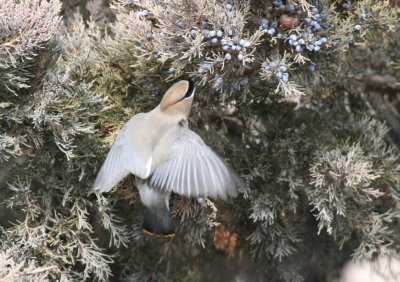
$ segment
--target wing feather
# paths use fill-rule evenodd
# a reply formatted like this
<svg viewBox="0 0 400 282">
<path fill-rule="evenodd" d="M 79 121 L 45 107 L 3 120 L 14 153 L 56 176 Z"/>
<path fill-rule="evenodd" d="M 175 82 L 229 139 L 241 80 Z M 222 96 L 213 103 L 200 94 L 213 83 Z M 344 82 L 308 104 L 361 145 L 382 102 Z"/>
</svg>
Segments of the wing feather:
<svg viewBox="0 0 400 282">
<path fill-rule="evenodd" d="M 123 131 L 122 131 L 117 138 L 106 158 L 106 159 L 99 172 L 95 181 L 94 189 L 103 192 L 108 192 L 120 181 L 130 173 L 131 173 L 142 178 L 147 178 L 150 173 L 151 161 L 151 156 L 146 160 L 143 159 L 136 148 L 133 142 L 127 137 Z"/>
<path fill-rule="evenodd" d="M 192 162 L 193 168 L 194 166 L 193 172 L 193 176 L 192 180 L 194 181 L 192 181 L 194 188 L 194 192 L 195 190 L 194 196 L 197 197 L 199 196 L 199 186 L 198 175 L 197 170 L 198 166 L 196 162 Z"/>
<path fill-rule="evenodd" d="M 187 162 L 187 171 L 185 172 L 186 178 L 186 186 L 188 190 L 188 194 L 194 194 L 192 195 L 197 196 L 193 193 L 192 193 L 191 189 L 192 187 L 192 183 L 190 181 L 191 170 L 190 168 L 192 164 L 191 162 Z"/>
<path fill-rule="evenodd" d="M 196 133 L 187 128 L 181 127 L 176 131 L 170 133 L 178 136 L 170 147 L 163 145 L 165 149 L 168 147 L 167 157 L 158 165 L 155 168 L 154 172 L 148 180 L 151 186 L 161 190 L 172 191 L 188 197 L 196 197 L 202 195 L 207 195 L 213 197 L 220 197 L 225 198 L 227 194 L 232 195 L 236 193 L 236 189 L 240 181 L 234 172 L 228 169 L 224 162 L 210 149 Z"/>
</svg>

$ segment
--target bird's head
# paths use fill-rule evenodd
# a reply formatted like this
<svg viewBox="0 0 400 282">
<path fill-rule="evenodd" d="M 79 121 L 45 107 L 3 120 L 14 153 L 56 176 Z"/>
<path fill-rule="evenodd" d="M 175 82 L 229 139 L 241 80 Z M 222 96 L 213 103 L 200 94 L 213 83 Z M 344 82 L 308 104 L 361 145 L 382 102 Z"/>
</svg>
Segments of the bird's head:
<svg viewBox="0 0 400 282">
<path fill-rule="evenodd" d="M 181 80 L 173 85 L 167 90 L 162 99 L 159 106 L 161 111 L 168 114 L 182 115 L 186 118 L 188 117 L 191 109 L 192 104 L 195 91 L 195 85 L 193 81 L 189 80 Z"/>
</svg>

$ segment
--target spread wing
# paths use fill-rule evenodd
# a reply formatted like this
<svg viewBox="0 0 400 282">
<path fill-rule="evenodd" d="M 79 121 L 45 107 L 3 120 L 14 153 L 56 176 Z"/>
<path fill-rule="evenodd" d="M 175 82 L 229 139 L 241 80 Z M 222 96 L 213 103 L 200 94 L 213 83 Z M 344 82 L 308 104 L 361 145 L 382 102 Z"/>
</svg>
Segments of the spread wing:
<svg viewBox="0 0 400 282">
<path fill-rule="evenodd" d="M 207 195 L 215 198 L 217 197 L 226 198 L 226 195 L 232 195 L 236 193 L 236 187 L 240 181 L 237 175 L 225 165 L 225 163 L 204 143 L 200 136 L 189 129 L 180 127 L 179 131 L 171 134 L 178 134 L 177 138 L 170 148 L 165 161 L 161 162 L 155 169 L 149 180 L 149 185 L 160 190 L 173 191 L 187 197 L 195 197 L 201 195 Z"/>
<path fill-rule="evenodd" d="M 98 174 L 94 185 L 94 189 L 103 192 L 108 192 L 120 181 L 130 173 L 131 173 L 141 178 L 146 178 L 150 175 L 152 161 L 151 154 L 145 154 L 144 150 L 139 150 L 138 146 L 125 132 L 130 123 L 128 123 L 118 136 L 115 142 L 111 148 L 104 163 L 101 168 Z"/>
</svg>

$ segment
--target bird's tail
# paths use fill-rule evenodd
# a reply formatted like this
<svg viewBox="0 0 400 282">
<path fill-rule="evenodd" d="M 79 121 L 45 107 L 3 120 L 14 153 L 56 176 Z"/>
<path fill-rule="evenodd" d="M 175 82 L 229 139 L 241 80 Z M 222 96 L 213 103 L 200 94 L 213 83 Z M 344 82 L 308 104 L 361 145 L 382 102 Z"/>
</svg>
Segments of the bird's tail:
<svg viewBox="0 0 400 282">
<path fill-rule="evenodd" d="M 143 226 L 143 230 L 145 234 L 150 235 L 164 237 L 175 237 L 174 227 L 172 221 L 171 217 L 170 212 L 165 205 L 161 207 L 151 208 L 145 207 L 144 214 Z"/>
</svg>

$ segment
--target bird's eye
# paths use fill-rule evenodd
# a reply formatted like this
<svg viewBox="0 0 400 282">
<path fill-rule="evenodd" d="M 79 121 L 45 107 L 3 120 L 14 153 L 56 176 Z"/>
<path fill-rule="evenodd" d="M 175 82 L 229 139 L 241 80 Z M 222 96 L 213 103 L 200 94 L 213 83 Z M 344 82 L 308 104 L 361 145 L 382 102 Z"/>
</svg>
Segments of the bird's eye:
<svg viewBox="0 0 400 282">
<path fill-rule="evenodd" d="M 182 127 L 186 127 L 187 125 L 187 120 L 186 119 L 182 119 L 179 121 L 179 125 Z"/>
</svg>

